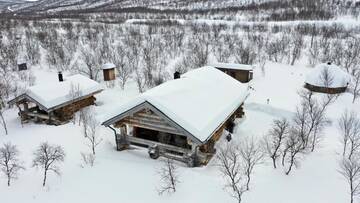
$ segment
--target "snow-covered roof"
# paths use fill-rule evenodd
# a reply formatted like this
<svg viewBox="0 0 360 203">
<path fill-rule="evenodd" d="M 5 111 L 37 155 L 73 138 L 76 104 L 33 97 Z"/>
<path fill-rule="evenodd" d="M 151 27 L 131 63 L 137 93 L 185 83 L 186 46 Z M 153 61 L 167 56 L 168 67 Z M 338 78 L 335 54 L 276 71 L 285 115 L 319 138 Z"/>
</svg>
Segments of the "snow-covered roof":
<svg viewBox="0 0 360 203">
<path fill-rule="evenodd" d="M 23 95 L 27 96 L 31 98 L 40 104 L 48 110 L 68 102 L 74 99 L 77 99 L 86 96 L 97 93 L 103 90 L 100 84 L 97 82 L 79 74 L 65 78 L 64 82 L 54 81 L 53 83 L 41 84 L 29 87 Z M 79 92 L 76 98 L 73 98 L 70 93 L 72 89 Z"/>
<path fill-rule="evenodd" d="M 171 80 L 145 92 L 124 105 L 113 110 L 106 118 L 104 125 L 114 124 L 109 122 L 118 116 L 143 103 L 147 102 L 154 106 L 169 118 L 195 137 L 202 142 L 206 141 L 209 137 L 245 100 L 248 94 L 248 91 L 246 86 L 219 70 L 213 67 L 208 66 L 192 70 L 182 75 L 180 79 Z"/>
<path fill-rule="evenodd" d="M 113 63 L 107 63 L 103 65 L 102 68 L 104 70 L 108 69 L 112 69 L 116 67 Z"/>
<path fill-rule="evenodd" d="M 210 66 L 222 69 L 226 69 L 243 70 L 249 70 L 247 71 L 253 70 L 253 67 L 250 65 L 241 64 L 229 63 L 216 63 L 208 65 Z"/>
<path fill-rule="evenodd" d="M 346 72 L 339 67 L 333 64 L 328 64 L 324 63 L 317 66 L 308 74 L 306 78 L 305 83 L 316 86 L 321 87 L 336 88 L 341 87 L 345 87 L 349 84 L 351 80 L 351 76 Z M 324 73 L 328 72 L 328 80 L 324 79 Z"/>
<path fill-rule="evenodd" d="M 23 64 L 27 62 L 27 61 L 25 56 L 18 56 L 17 59 L 17 65 Z"/>
</svg>

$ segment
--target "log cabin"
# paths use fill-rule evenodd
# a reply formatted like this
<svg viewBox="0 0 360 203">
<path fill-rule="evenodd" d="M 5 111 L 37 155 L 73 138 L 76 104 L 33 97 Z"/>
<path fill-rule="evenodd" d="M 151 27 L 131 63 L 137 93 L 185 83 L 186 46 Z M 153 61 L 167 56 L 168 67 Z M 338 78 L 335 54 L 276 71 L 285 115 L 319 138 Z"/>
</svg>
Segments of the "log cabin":
<svg viewBox="0 0 360 203">
<path fill-rule="evenodd" d="M 94 104 L 96 99 L 94 95 L 101 92 L 103 90 L 99 83 L 81 75 L 74 75 L 69 77 L 64 80 L 62 74 L 59 72 L 59 81 L 55 81 L 51 83 L 41 84 L 29 87 L 24 93 L 16 97 L 8 102 L 9 105 L 16 105 L 19 110 L 19 115 L 23 124 L 29 121 L 34 121 L 38 123 L 45 123 L 55 125 L 61 125 L 71 120 L 76 112 L 83 108 Z"/>
<path fill-rule="evenodd" d="M 311 91 L 316 92 L 330 94 L 337 94 L 342 93 L 346 91 L 348 86 L 351 81 L 351 76 L 346 72 L 339 67 L 329 62 L 330 63 L 325 63 L 317 65 L 306 77 L 305 84 L 305 88 Z"/>
<path fill-rule="evenodd" d="M 253 79 L 253 67 L 250 65 L 241 64 L 223 63 L 217 63 L 209 65 L 220 70 L 239 81 L 243 83 L 247 83 Z"/>
<path fill-rule="evenodd" d="M 150 157 L 155 159 L 161 156 L 181 161 L 192 167 L 203 165 L 207 164 L 216 152 L 215 145 L 223 134 L 225 129 L 231 132 L 234 125 L 235 118 L 240 118 L 244 115 L 243 104 L 248 95 L 247 87 L 231 77 L 215 68 L 207 66 L 190 71 L 184 74 L 179 78 L 166 82 L 143 93 L 137 97 L 113 110 L 106 118 L 102 124 L 110 129 L 114 132 L 117 150 L 123 150 L 128 149 L 130 145 L 147 148 L 149 153 Z"/>
</svg>

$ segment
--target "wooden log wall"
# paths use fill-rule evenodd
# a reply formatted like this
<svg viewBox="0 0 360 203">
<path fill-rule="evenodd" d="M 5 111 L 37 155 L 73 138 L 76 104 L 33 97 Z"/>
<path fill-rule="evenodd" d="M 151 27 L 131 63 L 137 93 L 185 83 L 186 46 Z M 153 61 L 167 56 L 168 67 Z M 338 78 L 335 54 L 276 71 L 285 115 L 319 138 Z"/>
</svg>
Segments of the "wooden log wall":
<svg viewBox="0 0 360 203">
<path fill-rule="evenodd" d="M 121 126 L 125 124 L 128 124 L 132 126 L 149 129 L 152 130 L 163 132 L 180 135 L 184 135 L 184 134 L 174 127 L 167 123 L 164 119 L 157 115 L 152 112 L 143 110 L 137 113 L 136 113 L 132 116 L 127 117 L 123 119 L 115 124 L 115 127 L 119 128 Z"/>
<path fill-rule="evenodd" d="M 324 87 L 315 86 L 310 84 L 306 83 L 305 88 L 309 89 L 310 91 L 323 93 L 332 94 L 338 94 L 342 93 L 346 91 L 347 87 L 330 88 Z"/>
<path fill-rule="evenodd" d="M 54 111 L 54 115 L 58 117 L 60 120 L 64 121 L 72 119 L 75 113 L 83 108 L 88 107 L 86 106 L 94 105 L 96 98 L 93 96 L 92 96 L 76 102 L 75 102 L 61 108 Z"/>
</svg>

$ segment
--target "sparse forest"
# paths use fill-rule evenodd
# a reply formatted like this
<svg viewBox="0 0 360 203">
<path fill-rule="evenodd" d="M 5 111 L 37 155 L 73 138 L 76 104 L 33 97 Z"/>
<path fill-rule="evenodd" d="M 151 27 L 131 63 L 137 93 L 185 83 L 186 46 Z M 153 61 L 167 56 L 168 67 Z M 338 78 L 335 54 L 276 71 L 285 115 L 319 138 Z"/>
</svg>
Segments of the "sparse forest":
<svg viewBox="0 0 360 203">
<path fill-rule="evenodd" d="M 101 72 L 101 66 L 108 62 L 114 63 L 119 71 L 118 80 L 118 85 L 124 88 L 129 79 L 136 81 L 139 91 L 142 92 L 171 78 L 174 69 L 183 73 L 190 69 L 200 67 L 213 62 L 232 62 L 255 65 L 260 68 L 264 66 L 266 60 L 293 65 L 303 57 L 307 57 L 309 66 L 330 61 L 342 67 L 355 78 L 359 78 L 360 46 L 360 39 L 357 33 L 360 27 L 353 27 L 349 28 L 336 23 L 330 25 L 324 24 L 301 23 L 293 25 L 281 24 L 273 25 L 265 23 L 259 23 L 248 25 L 239 23 L 231 24 L 217 24 L 197 23 L 148 25 L 135 23 L 117 24 L 89 23 L 85 22 L 73 23 L 66 21 L 57 21 L 50 23 L 39 21 L 8 20 L 2 22 L 1 43 L 1 67 L 3 98 L 9 97 L 9 91 L 19 94 L 24 87 L 33 84 L 34 77 L 31 71 L 19 73 L 11 71 L 17 69 L 17 61 L 25 60 L 30 68 L 34 66 L 47 67 L 54 70 L 80 73 L 98 81 L 102 81 Z M 359 80 L 354 80 L 351 86 L 355 101 L 359 96 Z M 13 78 L 21 78 L 24 82 L 20 84 L 12 84 Z"/>
</svg>

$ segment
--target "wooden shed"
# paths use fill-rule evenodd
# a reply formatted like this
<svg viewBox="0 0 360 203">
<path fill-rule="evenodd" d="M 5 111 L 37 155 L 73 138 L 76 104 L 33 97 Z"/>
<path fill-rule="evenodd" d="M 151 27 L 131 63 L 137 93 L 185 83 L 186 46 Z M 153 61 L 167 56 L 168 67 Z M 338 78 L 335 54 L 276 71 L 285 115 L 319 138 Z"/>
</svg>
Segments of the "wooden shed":
<svg viewBox="0 0 360 203">
<path fill-rule="evenodd" d="M 127 149 L 129 145 L 133 145 L 147 148 L 151 158 L 156 158 L 162 156 L 184 162 L 191 166 L 196 166 L 207 164 L 216 152 L 215 143 L 220 139 L 224 132 L 224 130 L 233 125 L 234 120 L 243 116 L 243 103 L 248 95 L 246 86 L 213 67 L 204 67 L 187 72 L 178 79 L 169 81 L 149 90 L 126 104 L 118 107 L 109 114 L 103 124 L 113 130 L 118 151 Z"/>
<path fill-rule="evenodd" d="M 234 78 L 239 81 L 243 83 L 246 83 L 252 80 L 253 78 L 253 67 L 250 65 L 241 64 L 225 63 L 217 63 L 209 65 L 220 70 Z"/>
<path fill-rule="evenodd" d="M 102 66 L 102 67 L 104 79 L 104 81 L 110 81 L 115 80 L 115 70 L 116 66 L 114 64 L 110 63 L 107 63 Z"/>
<path fill-rule="evenodd" d="M 36 85 L 28 88 L 26 92 L 16 97 L 8 102 L 11 105 L 16 105 L 18 108 L 22 123 L 32 121 L 49 124 L 60 125 L 67 122 L 73 118 L 74 113 L 87 106 L 93 105 L 96 99 L 94 95 L 102 91 L 100 84 L 82 75 L 75 75 L 65 79 L 62 83 L 56 80 L 52 83 L 42 84 Z"/>
<path fill-rule="evenodd" d="M 25 57 L 20 57 L 17 59 L 18 71 L 23 71 L 28 69 L 27 67 L 27 63 Z"/>
<path fill-rule="evenodd" d="M 329 63 L 325 63 L 317 66 L 306 76 L 305 84 L 305 88 L 309 89 L 311 91 L 329 94 L 337 94 L 342 93 L 346 91 L 348 86 L 351 81 L 351 76 L 346 72 L 339 67 L 333 64 Z"/>
</svg>

